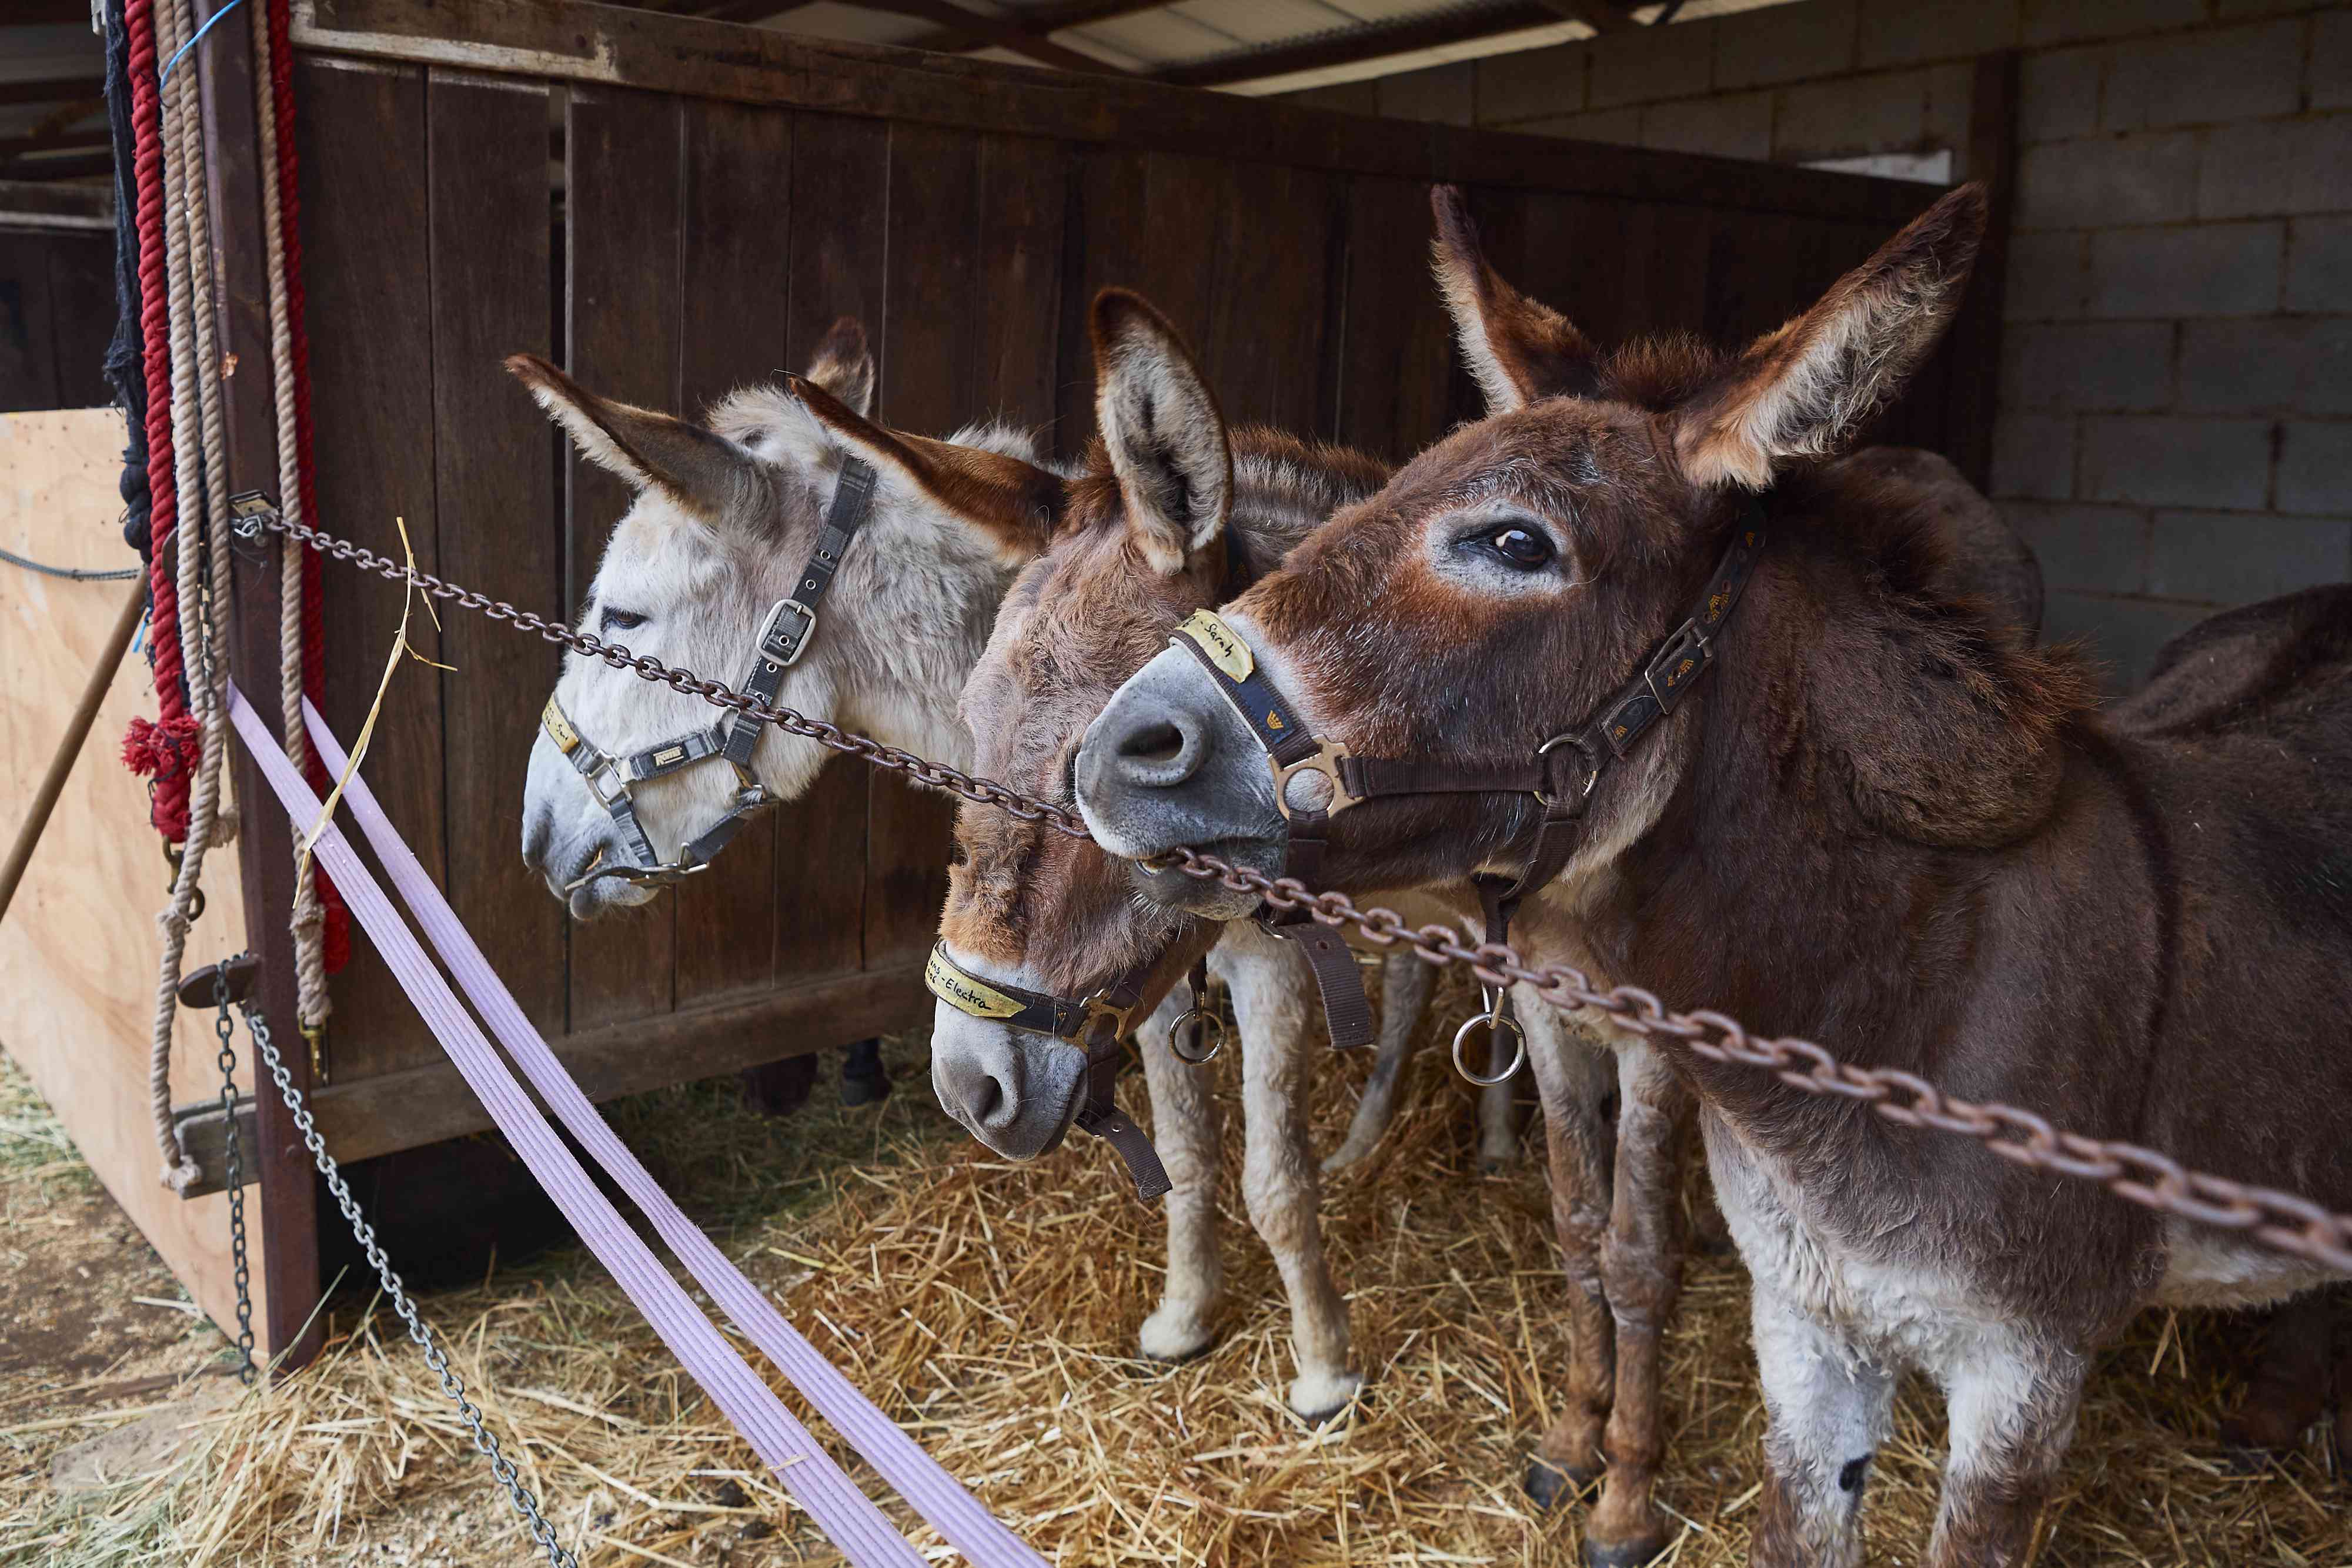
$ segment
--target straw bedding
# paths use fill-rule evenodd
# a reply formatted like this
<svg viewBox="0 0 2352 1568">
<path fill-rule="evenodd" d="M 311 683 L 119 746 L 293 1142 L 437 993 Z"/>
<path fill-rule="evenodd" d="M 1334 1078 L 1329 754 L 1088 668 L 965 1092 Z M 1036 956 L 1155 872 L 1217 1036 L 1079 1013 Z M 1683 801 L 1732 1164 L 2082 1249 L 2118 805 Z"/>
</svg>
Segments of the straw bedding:
<svg viewBox="0 0 2352 1568">
<path fill-rule="evenodd" d="M 1067 1564 L 1572 1564 L 1578 1511 L 1538 1516 L 1517 1490 L 1523 1456 L 1544 1425 L 1564 1352 L 1540 1166 L 1477 1177 L 1465 1095 L 1431 1049 L 1389 1141 L 1367 1165 L 1327 1184 L 1326 1233 L 1372 1388 L 1353 1416 L 1310 1432 L 1280 1402 L 1290 1367 L 1280 1285 L 1228 1182 L 1228 1327 L 1211 1354 L 1173 1370 L 1134 1360 L 1134 1331 L 1155 1300 L 1163 1233 L 1102 1152 L 1080 1142 L 1032 1167 L 986 1158 L 932 1104 L 917 1040 L 889 1046 L 899 1091 L 883 1108 L 844 1112 L 818 1100 L 786 1124 L 737 1111 L 731 1082 L 668 1090 L 615 1108 L 621 1131 L 814 1340 L 1051 1560 Z M 415 1352 L 379 1304 L 349 1287 L 335 1299 L 324 1365 L 218 1415 L 173 1470 L 94 1496 L 63 1500 L 31 1484 L 57 1435 L 8 1433 L 0 1458 L 1 1563 L 524 1563 L 529 1550 Z M 425 1301 L 494 1427 L 583 1563 L 763 1566 L 836 1560 L 673 1364 L 592 1260 L 564 1250 Z M 2036 1560 L 2041 1564 L 2352 1564 L 2352 1511 L 2322 1432 L 2267 1474 L 2243 1475 L 2223 1463 L 2214 1431 L 2253 1342 L 2244 1320 L 2154 1314 L 2105 1355 Z M 1760 1411 L 1746 1339 L 1744 1276 L 1732 1259 L 1695 1259 L 1669 1353 L 1670 1458 L 1660 1495 L 1684 1526 L 1666 1561 L 1685 1568 L 1743 1563 L 1760 1481 Z M 1931 1521 L 1942 1438 L 1935 1396 L 1910 1386 L 1873 1485 L 1872 1562 L 1916 1563 Z M 1365 1063 L 1334 1064 L 1318 1095 L 1320 1146 L 1337 1144 Z M 1228 1167 L 1239 1169 L 1235 1072 L 1223 1062 Z M 1430 1030 L 1469 1005 L 1449 977 Z M 37 1419 L 38 1405 L 0 1404 L 0 1431 Z M 953 1554 L 914 1524 L 934 1561 Z"/>
</svg>

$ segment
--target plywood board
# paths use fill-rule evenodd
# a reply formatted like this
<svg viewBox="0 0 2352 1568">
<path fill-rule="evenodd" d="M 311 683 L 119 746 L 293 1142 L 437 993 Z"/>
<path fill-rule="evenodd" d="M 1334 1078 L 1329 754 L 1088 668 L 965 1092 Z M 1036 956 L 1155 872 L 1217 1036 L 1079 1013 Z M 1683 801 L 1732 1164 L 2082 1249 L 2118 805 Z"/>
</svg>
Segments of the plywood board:
<svg viewBox="0 0 2352 1568">
<path fill-rule="evenodd" d="M 158 951 L 155 915 L 167 904 L 166 868 L 147 818 L 146 787 L 119 764 L 120 741 L 131 716 L 154 713 L 145 661 L 135 653 L 124 662 L 0 931 L 0 1046 L 32 1079 L 108 1190 L 215 1322 L 233 1322 L 226 1197 L 184 1200 L 164 1189 L 148 1109 L 147 1061 Z M 0 564 L 0 798 L 8 835 L 47 766 L 131 583 L 56 580 Z M 131 562 L 121 541 L 117 482 L 124 433 L 120 413 L 104 409 L 0 415 L 0 546 L 38 560 L 71 567 L 116 568 Z M 190 968 L 242 950 L 246 943 L 234 849 L 207 859 L 208 906 L 190 935 Z M 210 1019 L 182 1011 L 172 1066 L 173 1099 L 183 1105 L 218 1094 Z M 262 1278 L 257 1226 L 254 1275 L 258 1309 Z"/>
</svg>

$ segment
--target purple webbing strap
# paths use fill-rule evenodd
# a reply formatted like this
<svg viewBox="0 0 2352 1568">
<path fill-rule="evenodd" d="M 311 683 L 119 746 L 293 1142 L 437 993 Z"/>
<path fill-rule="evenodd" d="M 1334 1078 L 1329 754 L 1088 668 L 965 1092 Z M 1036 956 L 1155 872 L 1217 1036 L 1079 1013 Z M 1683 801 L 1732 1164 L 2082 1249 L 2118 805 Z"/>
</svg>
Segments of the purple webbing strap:
<svg viewBox="0 0 2352 1568">
<path fill-rule="evenodd" d="M 413 916 L 506 1051 L 565 1128 L 635 1203 L 695 1280 L 868 1463 L 976 1568 L 1044 1568 L 1044 1561 L 848 1380 L 777 1311 L 766 1295 L 684 1214 L 572 1080 L 396 831 L 360 774 L 353 773 L 342 797 Z M 341 777 L 347 756 L 320 714 L 306 702 L 306 722 L 314 747 L 331 775 Z"/>
<path fill-rule="evenodd" d="M 331 824 L 317 841 L 316 852 L 383 957 L 467 1083 L 551 1198 L 688 1372 L 849 1561 L 862 1568 L 923 1568 L 924 1562 L 873 1502 L 864 1496 L 727 1342 L 594 1185 L 505 1066 L 340 831 Z M 299 832 L 317 819 L 320 804 L 255 710 L 231 687 L 230 717 Z"/>
</svg>

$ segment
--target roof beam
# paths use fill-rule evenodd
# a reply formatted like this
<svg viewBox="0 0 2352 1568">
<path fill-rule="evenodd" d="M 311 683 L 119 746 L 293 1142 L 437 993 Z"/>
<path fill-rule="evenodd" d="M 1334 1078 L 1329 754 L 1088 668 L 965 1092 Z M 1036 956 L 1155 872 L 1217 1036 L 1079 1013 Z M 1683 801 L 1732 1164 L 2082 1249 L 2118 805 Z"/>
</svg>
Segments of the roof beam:
<svg viewBox="0 0 2352 1568">
<path fill-rule="evenodd" d="M 1624 30 L 1635 26 L 1629 14 L 1632 4 L 1621 4 L 1619 0 L 1542 0 L 1543 4 L 1561 19 L 1580 22 L 1599 33 Z"/>
<path fill-rule="evenodd" d="M 1151 74 L 1152 79 L 1191 87 L 1217 87 L 1359 63 L 1384 57 L 1471 41 L 1559 23 L 1562 15 L 1545 0 L 1507 0 L 1507 4 L 1469 12 L 1448 12 L 1379 26 L 1353 29 L 1289 44 L 1218 56 L 1162 68 Z"/>
<path fill-rule="evenodd" d="M 1058 0 L 1058 3 L 1024 8 L 1017 15 L 1020 28 L 1042 38 L 1060 30 L 1088 26 L 1160 8 L 1169 0 Z M 943 52 L 957 52 L 985 46 L 968 42 L 961 29 L 944 29 L 907 41 L 908 47 Z"/>
<path fill-rule="evenodd" d="M 998 47 L 1059 68 L 1099 74 L 1122 74 L 1117 66 L 1053 42 L 1047 35 L 1060 27 L 1076 23 L 1035 19 L 1053 12 L 1083 12 L 1081 20 L 1095 19 L 1094 13 L 1123 15 L 1165 4 L 1168 0 L 1093 0 L 992 17 L 941 0 L 850 0 L 862 8 L 916 17 L 935 24 L 935 30 L 905 41 L 902 47 L 956 53 Z M 687 6 L 688 12 L 716 20 L 752 24 L 791 7 L 794 0 L 705 0 Z"/>
</svg>

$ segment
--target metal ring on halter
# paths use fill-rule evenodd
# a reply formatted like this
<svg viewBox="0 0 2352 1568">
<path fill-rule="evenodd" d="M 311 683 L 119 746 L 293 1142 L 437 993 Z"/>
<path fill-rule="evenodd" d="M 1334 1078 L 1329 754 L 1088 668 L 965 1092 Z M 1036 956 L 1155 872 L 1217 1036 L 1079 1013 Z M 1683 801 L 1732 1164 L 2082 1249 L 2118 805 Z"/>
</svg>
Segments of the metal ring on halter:
<svg viewBox="0 0 2352 1568">
<path fill-rule="evenodd" d="M 1482 997 L 1487 999 L 1489 1011 L 1471 1017 L 1457 1030 L 1453 1041 L 1453 1061 L 1458 1073 L 1467 1082 L 1483 1088 L 1502 1084 L 1516 1075 L 1528 1059 L 1524 1028 L 1502 1009 L 1507 993 L 1498 990 L 1489 994 L 1482 985 Z M 1473 1030 L 1484 1026 L 1489 1030 L 1490 1066 L 1496 1030 L 1508 1029 L 1514 1040 L 1515 1052 L 1509 1065 L 1499 1073 L 1483 1076 L 1471 1071 L 1465 1061 L 1464 1047 Z"/>
<path fill-rule="evenodd" d="M 1218 1014 L 1196 1004 L 1177 1018 L 1171 1025 L 1168 1040 L 1170 1051 L 1181 1061 L 1191 1065 L 1203 1065 L 1213 1061 L 1221 1053 L 1229 1035 L 1228 1026 Z M 1197 1039 L 1213 1040 L 1206 1050 L 1197 1054 L 1181 1042 L 1186 1038 L 1187 1025 L 1198 1020 Z"/>
</svg>

